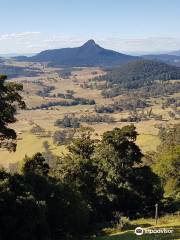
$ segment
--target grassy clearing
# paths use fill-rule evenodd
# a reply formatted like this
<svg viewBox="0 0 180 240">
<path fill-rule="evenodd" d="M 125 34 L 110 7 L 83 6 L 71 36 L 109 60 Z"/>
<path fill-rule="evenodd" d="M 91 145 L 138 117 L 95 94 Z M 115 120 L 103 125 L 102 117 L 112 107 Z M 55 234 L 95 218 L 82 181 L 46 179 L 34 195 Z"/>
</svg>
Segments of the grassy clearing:
<svg viewBox="0 0 180 240">
<path fill-rule="evenodd" d="M 155 151 L 157 147 L 160 143 L 160 140 L 158 136 L 149 134 L 141 134 L 143 135 L 139 135 L 137 138 L 137 141 L 136 142 L 143 151 L 144 152 Z"/>
<path fill-rule="evenodd" d="M 26 155 L 31 156 L 36 153 L 38 152 L 42 152 L 44 151 L 43 147 L 43 143 L 46 139 L 49 142 L 50 146 L 50 148 L 54 154 L 59 155 L 66 150 L 64 146 L 58 146 L 53 145 L 52 138 L 44 138 L 46 137 L 41 138 L 27 132 L 22 134 L 22 139 L 18 141 L 17 149 L 16 152 L 13 152 L 11 153 L 7 151 L 1 150 L 0 153 L 0 165 L 1 165 L 7 168 L 9 165 L 9 163 L 15 163 L 22 160 L 25 156 Z"/>
<path fill-rule="evenodd" d="M 119 232 L 115 229 L 104 229 L 105 236 L 93 238 L 96 240 L 137 240 L 135 239 L 144 240 L 176 240 L 180 239 L 180 217 L 178 216 L 166 216 L 159 219 L 157 226 L 154 225 L 154 219 L 141 219 L 133 221 L 130 222 L 130 226 L 128 230 L 120 232 Z M 141 227 L 144 229 L 153 229 L 158 228 L 162 229 L 163 228 L 172 229 L 174 233 L 166 234 L 144 234 L 140 236 L 138 236 L 134 233 L 134 229 L 137 227 Z"/>
</svg>

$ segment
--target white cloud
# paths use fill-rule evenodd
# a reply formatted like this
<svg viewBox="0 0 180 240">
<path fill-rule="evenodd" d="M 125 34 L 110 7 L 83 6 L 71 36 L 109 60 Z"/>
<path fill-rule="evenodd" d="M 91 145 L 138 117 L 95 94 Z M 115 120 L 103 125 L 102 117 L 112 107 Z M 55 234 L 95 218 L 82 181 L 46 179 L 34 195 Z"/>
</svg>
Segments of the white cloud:
<svg viewBox="0 0 180 240">
<path fill-rule="evenodd" d="M 41 33 L 39 32 L 23 32 L 21 33 L 13 33 L 0 35 L 0 41 L 16 39 L 23 39 L 28 38 L 33 36 L 38 35 Z"/>
</svg>

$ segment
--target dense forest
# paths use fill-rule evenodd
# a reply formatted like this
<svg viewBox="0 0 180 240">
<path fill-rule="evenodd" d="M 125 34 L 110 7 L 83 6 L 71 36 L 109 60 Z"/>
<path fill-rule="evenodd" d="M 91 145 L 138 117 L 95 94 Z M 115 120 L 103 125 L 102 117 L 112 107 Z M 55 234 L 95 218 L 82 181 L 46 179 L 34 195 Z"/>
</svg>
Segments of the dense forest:
<svg viewBox="0 0 180 240">
<path fill-rule="evenodd" d="M 108 70 L 107 74 L 99 77 L 94 78 L 100 80 L 105 80 L 114 84 L 117 84 L 126 89 L 136 89 L 145 86 L 153 85 L 151 84 L 156 80 L 161 80 L 165 81 L 169 80 L 180 79 L 180 68 L 173 66 L 160 62 L 148 60 L 138 60 L 140 61 L 136 61 L 120 66 L 122 67 L 111 69 L 113 70 Z"/>
</svg>

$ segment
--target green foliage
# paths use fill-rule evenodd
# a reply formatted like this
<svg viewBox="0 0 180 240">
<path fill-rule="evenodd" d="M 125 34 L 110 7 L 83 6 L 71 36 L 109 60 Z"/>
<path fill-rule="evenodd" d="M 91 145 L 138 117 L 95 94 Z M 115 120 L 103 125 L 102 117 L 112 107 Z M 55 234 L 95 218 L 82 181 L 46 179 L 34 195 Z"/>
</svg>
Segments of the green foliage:
<svg viewBox="0 0 180 240">
<path fill-rule="evenodd" d="M 83 158 L 86 159 L 90 159 L 94 151 L 95 147 L 96 140 L 94 139 L 92 139 L 92 135 L 93 129 L 89 127 L 82 127 L 78 130 L 80 131 L 76 131 L 76 136 L 72 141 L 72 142 L 68 147 L 68 149 L 72 155 L 78 156 Z"/>
<path fill-rule="evenodd" d="M 22 173 L 27 175 L 28 174 L 35 174 L 42 175 L 46 176 L 49 172 L 49 165 L 46 163 L 44 158 L 41 153 L 37 153 L 31 158 L 26 156 L 24 160 L 23 165 L 21 169 Z"/>
<path fill-rule="evenodd" d="M 55 125 L 56 126 L 67 128 L 78 128 L 80 127 L 80 123 L 78 118 L 71 116 L 70 116 L 67 115 L 62 118 L 64 119 L 60 119 L 56 120 Z"/>
<path fill-rule="evenodd" d="M 97 123 L 105 122 L 110 123 L 114 122 L 115 120 L 114 118 L 109 116 L 110 115 L 102 115 L 96 114 L 93 114 L 89 115 L 82 115 L 78 118 L 80 122 L 85 122 L 90 124 Z"/>
<path fill-rule="evenodd" d="M 103 106 L 105 105 L 100 105 L 95 107 L 95 111 L 98 113 L 107 113 L 120 112 L 125 110 L 134 111 L 137 109 L 143 109 L 149 106 L 149 105 L 146 100 L 142 100 L 137 96 L 133 96 L 131 97 L 127 97 L 129 98 L 122 99 L 119 101 L 117 101 L 109 105 Z"/>
<path fill-rule="evenodd" d="M 31 185 L 27 184 L 23 176 L 17 175 L 12 176 L 1 170 L 0 175 L 0 226 L 1 224 L 0 233 L 0 239 L 11 239 L 15 238 L 24 240 L 41 239 L 49 240 L 49 228 L 47 223 L 46 214 L 46 205 L 44 201 L 40 201 L 36 199 L 32 192 Z"/>
<path fill-rule="evenodd" d="M 115 128 L 114 130 L 104 133 L 102 140 L 98 141 L 92 137 L 92 132 L 88 129 L 81 129 L 78 136 L 76 136 L 68 147 L 69 153 L 60 158 L 54 170 L 54 175 L 63 182 L 71 186 L 81 193 L 83 197 L 88 203 L 91 209 L 91 219 L 92 223 L 111 220 L 113 216 L 113 212 L 117 211 L 127 215 L 134 216 L 138 213 L 142 214 L 149 213 L 154 209 L 154 203 L 161 201 L 162 193 L 158 177 L 152 172 L 150 168 L 141 166 L 141 162 L 142 154 L 139 148 L 135 143 L 137 133 L 134 126 L 126 126 L 121 129 Z"/>
<path fill-rule="evenodd" d="M 37 135 L 37 136 L 41 136 L 45 135 L 45 129 L 38 125 L 36 125 L 32 127 L 30 131 L 31 133 Z"/>
<path fill-rule="evenodd" d="M 152 157 L 156 159 L 153 161 L 152 168 L 155 173 L 160 177 L 164 191 L 164 198 L 163 202 L 165 211 L 169 212 L 173 212 L 178 210 L 180 205 L 180 194 L 179 196 L 180 188 L 180 178 L 179 174 L 180 168 L 180 124 L 175 124 L 177 125 L 170 126 L 166 128 L 160 127 L 159 135 L 161 140 L 161 143 L 157 150 L 158 150 L 156 154 Z"/>
<path fill-rule="evenodd" d="M 70 129 L 67 129 L 63 130 L 55 131 L 53 137 L 53 143 L 57 145 L 61 145 L 68 144 L 72 139 L 75 133 L 75 131 L 71 129 L 69 130 Z"/>
<path fill-rule="evenodd" d="M 25 108 L 25 104 L 22 98 L 19 94 L 19 92 L 23 90 L 23 89 L 22 85 L 16 83 L 8 82 L 4 83 L 7 77 L 4 75 L 0 75 L 0 146 L 1 148 L 5 148 L 11 151 L 15 151 L 16 149 L 16 141 L 15 141 L 17 136 L 15 131 L 7 126 L 10 124 L 16 122 L 15 113 L 16 115 L 17 107 L 18 107 L 22 109 Z"/>
<path fill-rule="evenodd" d="M 180 79 L 180 71 L 178 67 L 168 65 L 164 63 L 155 61 L 147 60 L 141 60 L 133 62 L 124 65 L 118 68 L 116 68 L 108 72 L 106 76 L 99 77 L 105 80 L 109 81 L 113 83 L 117 83 L 119 85 L 123 88 L 128 89 L 136 89 L 145 86 L 152 85 L 153 81 L 158 80 L 165 80 Z"/>
<path fill-rule="evenodd" d="M 6 240 L 11 239 L 36 240 L 79 239 L 88 232 L 89 210 L 85 201 L 81 198 L 80 194 L 76 192 L 66 185 L 54 178 L 49 176 L 48 173 L 49 168 L 41 154 L 38 153 L 31 158 L 27 158 L 24 160 L 24 164 L 22 168 L 21 175 L 17 174 L 11 175 L 3 170 L 0 171 L 0 226 L 1 224 L 0 233 L 0 239 Z"/>
<path fill-rule="evenodd" d="M 174 199 L 179 198 L 180 201 L 180 197 L 178 194 L 180 190 L 180 178 L 179 174 L 180 166 L 180 145 L 179 145 L 175 147 L 172 147 L 168 150 L 159 154 L 153 167 L 154 171 L 161 177 L 165 192 L 165 196 L 168 197 L 173 197 Z"/>
<path fill-rule="evenodd" d="M 160 186 L 158 177 L 154 174 L 152 172 L 150 168 L 141 166 L 141 162 L 142 154 L 139 148 L 135 143 L 137 133 L 134 126 L 130 125 L 131 126 L 126 126 L 121 129 L 115 128 L 114 130 L 104 133 L 102 142 L 98 148 L 96 152 L 96 156 L 98 171 L 98 177 L 97 175 L 98 183 L 98 190 L 100 195 L 106 197 L 111 204 L 111 211 L 117 211 L 121 212 L 126 215 L 132 216 L 139 213 L 142 214 L 143 212 L 147 214 L 151 212 L 155 203 L 160 201 L 162 195 L 162 191 Z"/>
<path fill-rule="evenodd" d="M 159 147 L 158 148 L 159 151 L 165 151 L 169 149 L 170 148 L 174 147 L 178 145 L 180 145 L 180 124 L 175 124 L 175 125 L 164 128 L 165 127 L 160 127 L 159 132 L 159 136 L 161 140 L 161 143 Z"/>
</svg>

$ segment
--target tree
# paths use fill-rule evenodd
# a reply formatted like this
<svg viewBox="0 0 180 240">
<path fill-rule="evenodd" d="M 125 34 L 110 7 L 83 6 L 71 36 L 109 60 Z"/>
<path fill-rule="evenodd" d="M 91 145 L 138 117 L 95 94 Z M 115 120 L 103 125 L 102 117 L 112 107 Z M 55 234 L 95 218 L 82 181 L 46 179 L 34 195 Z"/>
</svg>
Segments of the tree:
<svg viewBox="0 0 180 240">
<path fill-rule="evenodd" d="M 87 206 L 85 201 L 82 199 L 80 194 L 70 188 L 72 187 L 62 183 L 58 180 L 48 175 L 49 171 L 49 165 L 45 161 L 41 153 L 37 153 L 31 158 L 24 158 L 24 164 L 21 171 L 25 177 L 26 183 L 32 187 L 33 194 L 38 201 L 45 201 L 47 208 L 47 213 L 46 215 L 51 235 L 52 240 L 59 239 L 73 238 L 73 237 L 78 239 L 78 235 L 85 234 L 83 233 L 87 232 L 89 210 Z"/>
<path fill-rule="evenodd" d="M 179 123 L 174 125 L 166 127 L 167 128 L 163 127 L 160 126 L 159 132 L 159 136 L 161 141 L 161 143 L 158 147 L 158 152 L 168 151 L 167 150 L 178 145 L 180 145 L 180 125 Z"/>
<path fill-rule="evenodd" d="M 23 174 L 36 174 L 44 176 L 48 175 L 49 171 L 49 165 L 44 161 L 46 161 L 44 157 L 43 157 L 41 153 L 37 153 L 31 158 L 26 156 L 23 162 L 23 166 L 22 166 L 21 170 Z"/>
<path fill-rule="evenodd" d="M 159 153 L 153 166 L 153 171 L 154 169 L 155 173 L 159 175 L 162 181 L 165 193 L 165 197 L 171 197 L 171 198 L 180 200 L 180 194 L 179 196 L 180 188 L 180 178 L 179 174 L 180 166 L 180 145 L 176 145 L 178 146 L 173 146 L 169 149 L 166 151 Z"/>
<path fill-rule="evenodd" d="M 50 234 L 46 216 L 46 205 L 44 201 L 38 201 L 32 192 L 32 187 L 25 181 L 24 177 L 17 174 L 13 175 L 8 174 L 4 170 L 0 170 L 0 226 L 1 224 L 0 233 L 0 239 L 15 239 L 30 240 L 49 240 Z"/>
<path fill-rule="evenodd" d="M 28 173 L 20 175 L 18 174 L 11 175 L 1 170 L 0 173 L 0 226 L 1 224 L 0 233 L 0 239 L 7 240 L 11 239 L 34 240 L 45 240 L 68 239 L 84 239 L 84 235 L 88 233 L 88 217 L 89 211 L 88 207 L 79 194 L 66 185 L 59 182 L 54 178 L 44 175 L 39 174 L 39 167 L 38 165 L 35 172 Z"/>
<path fill-rule="evenodd" d="M 74 138 L 71 143 L 70 145 L 69 143 L 68 149 L 72 155 L 76 155 L 83 158 L 90 159 L 94 151 L 97 140 L 93 139 L 92 138 L 92 134 L 94 130 L 92 128 L 88 127 L 81 127 L 76 133 Z"/>
<path fill-rule="evenodd" d="M 47 153 L 48 150 L 49 151 L 50 146 L 48 141 L 46 140 L 44 141 L 43 142 L 43 147 Z"/>
<path fill-rule="evenodd" d="M 126 126 L 120 129 L 118 128 L 104 133 L 102 141 L 96 151 L 95 157 L 97 162 L 98 173 L 97 180 L 97 191 L 100 197 L 104 196 L 104 207 L 109 214 L 114 211 L 118 211 L 130 216 L 140 213 L 140 214 L 151 213 L 156 202 L 159 202 L 162 196 L 162 191 L 159 180 L 156 174 L 153 173 L 149 167 L 143 167 L 141 159 L 143 155 L 135 142 L 137 135 L 136 128 L 132 125 Z M 106 205 L 108 201 L 110 205 Z"/>
<path fill-rule="evenodd" d="M 16 149 L 16 140 L 17 136 L 16 131 L 8 127 L 8 123 L 9 124 L 16 122 L 16 120 L 15 115 L 18 107 L 22 109 L 26 108 L 25 107 L 25 104 L 20 94 L 18 93 L 23 90 L 23 86 L 19 84 L 11 82 L 6 82 L 4 81 L 8 78 L 7 77 L 6 75 L 0 75 L 0 146 L 1 148 L 5 148 L 11 151 L 15 151 Z"/>
<path fill-rule="evenodd" d="M 63 119 L 60 119 L 56 120 L 55 125 L 55 126 L 67 128 L 79 128 L 80 126 L 80 124 L 79 119 L 73 116 L 71 116 L 65 115 Z"/>
<path fill-rule="evenodd" d="M 36 125 L 32 127 L 30 131 L 32 133 L 38 136 L 44 136 L 45 134 L 45 129 L 38 125 Z"/>
<path fill-rule="evenodd" d="M 98 194 L 103 197 L 103 203 L 105 211 L 111 215 L 113 211 L 118 211 L 123 212 L 127 214 L 128 210 L 136 209 L 133 202 L 136 202 L 132 199 L 138 199 L 134 190 L 131 185 L 129 180 L 133 173 L 133 166 L 141 162 L 142 153 L 141 153 L 139 148 L 135 145 L 134 141 L 136 140 L 137 133 L 134 126 L 127 126 L 121 129 L 115 128 L 114 130 L 103 133 L 103 138 L 101 143 L 97 149 L 95 157 L 97 162 L 98 172 L 97 180 L 98 182 Z"/>
<path fill-rule="evenodd" d="M 81 193 L 83 197 L 88 203 L 91 209 L 91 218 L 92 222 L 112 220 L 113 212 L 118 211 L 133 216 L 137 213 L 143 214 L 150 212 L 154 209 L 154 204 L 160 201 L 162 194 L 159 178 L 153 173 L 149 167 L 143 167 L 142 164 L 141 159 L 143 155 L 135 142 L 137 135 L 136 128 L 132 125 L 121 128 L 123 129 L 116 128 L 111 131 L 105 132 L 101 141 L 97 141 L 92 137 L 92 133 L 87 131 L 79 133 L 79 136 L 74 139 L 68 148 L 70 153 L 65 155 L 60 158 L 56 167 L 55 168 L 55 175 L 63 182 L 71 186 Z M 149 179 L 145 179 L 147 175 Z"/>
<path fill-rule="evenodd" d="M 93 160 L 93 154 L 98 140 L 92 138 L 93 129 L 88 127 L 82 127 L 75 132 L 75 137 L 72 141 L 68 147 L 69 153 L 59 158 L 52 174 L 58 179 L 64 183 L 72 187 L 77 191 L 80 192 L 83 198 L 88 204 L 91 210 L 91 220 L 98 221 L 95 217 L 95 213 L 96 191 L 95 189 L 96 185 L 96 167 Z"/>
<path fill-rule="evenodd" d="M 66 130 L 55 131 L 53 137 L 53 143 L 59 145 L 63 145 L 69 143 L 72 139 L 74 135 L 75 131 L 71 129 L 71 130 L 68 129 Z"/>
<path fill-rule="evenodd" d="M 0 239 L 6 240 L 15 238 L 25 240 L 45 240 L 68 239 L 84 239 L 84 235 L 86 235 L 89 229 L 89 208 L 86 202 L 82 198 L 80 194 L 69 186 L 61 182 L 53 177 L 49 176 L 49 167 L 42 155 L 43 154 L 37 153 L 31 158 L 26 157 L 23 162 L 21 169 L 21 174 L 14 174 L 12 175 L 0 169 L 0 226 L 1 224 L 0 233 Z"/>
<path fill-rule="evenodd" d="M 165 128 L 166 127 L 160 127 L 159 134 L 159 136 L 161 140 L 161 144 L 158 146 L 157 151 L 154 156 L 154 160 L 152 166 L 153 171 L 160 177 L 162 185 L 164 189 L 164 207 L 166 212 L 171 211 L 169 212 L 178 211 L 179 207 L 180 199 L 179 191 L 180 193 L 180 181 L 179 172 L 180 166 L 179 162 L 180 158 L 180 124 L 174 124 L 176 125 L 171 125 Z"/>
</svg>

